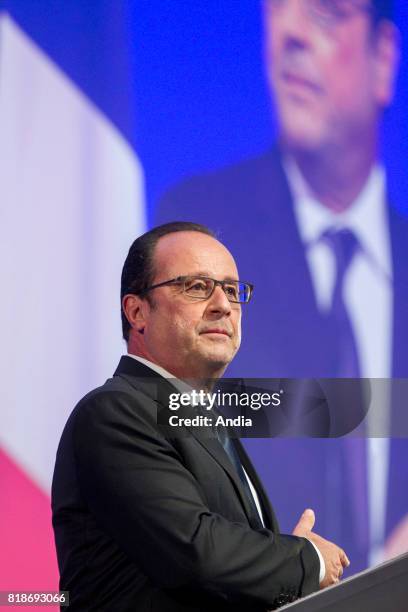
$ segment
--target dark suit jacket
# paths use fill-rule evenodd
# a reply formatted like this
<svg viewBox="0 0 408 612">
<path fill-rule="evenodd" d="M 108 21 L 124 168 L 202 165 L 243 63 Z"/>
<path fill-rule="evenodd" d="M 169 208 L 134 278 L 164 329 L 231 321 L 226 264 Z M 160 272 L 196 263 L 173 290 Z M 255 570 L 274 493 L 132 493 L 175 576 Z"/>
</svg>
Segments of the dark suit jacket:
<svg viewBox="0 0 408 612">
<path fill-rule="evenodd" d="M 206 224 L 216 231 L 236 259 L 241 279 L 255 283 L 254 299 L 243 311 L 243 341 L 241 349 L 227 371 L 227 376 L 260 377 L 336 377 L 336 334 L 318 309 L 309 270 L 294 213 L 293 202 L 278 150 L 274 149 L 261 155 L 214 172 L 191 178 L 169 190 L 159 203 L 155 224 L 178 220 L 189 220 Z M 354 572 L 367 566 L 367 549 L 360 536 L 355 518 L 361 511 L 356 501 L 341 441 L 278 439 L 274 440 L 249 441 L 247 445 L 269 491 L 289 491 L 276 499 L 276 507 L 286 529 L 293 525 L 304 508 L 310 506 L 315 509 L 318 517 L 317 529 L 325 536 L 336 541 L 346 549 L 352 561 L 350 570 Z M 394 208 L 389 208 L 389 221 L 394 273 L 393 360 L 393 377 L 408 377 L 408 220 Z M 392 446 L 387 529 L 387 534 L 408 510 L 408 498 L 400 492 L 408 490 L 408 470 L 403 467 L 408 461 L 408 440 L 400 440 Z M 395 432 L 401 436 L 402 428 L 396 425 Z M 399 415 L 406 414 L 406 410 L 399 410 Z"/>
<path fill-rule="evenodd" d="M 53 522 L 61 577 L 60 589 L 70 591 L 70 610 L 134 612 L 261 610 L 278 606 L 318 588 L 319 561 L 313 546 L 306 539 L 280 534 L 276 519 L 260 482 L 243 448 L 239 445 L 241 461 L 259 493 L 267 528 L 257 531 L 250 523 L 250 510 L 238 476 L 218 440 L 199 436 L 193 429 L 177 439 L 165 436 L 157 423 L 157 413 L 168 404 L 168 395 L 175 390 L 170 383 L 130 357 L 123 357 L 113 378 L 84 398 L 73 411 L 64 430 L 58 450 L 52 489 Z"/>
</svg>

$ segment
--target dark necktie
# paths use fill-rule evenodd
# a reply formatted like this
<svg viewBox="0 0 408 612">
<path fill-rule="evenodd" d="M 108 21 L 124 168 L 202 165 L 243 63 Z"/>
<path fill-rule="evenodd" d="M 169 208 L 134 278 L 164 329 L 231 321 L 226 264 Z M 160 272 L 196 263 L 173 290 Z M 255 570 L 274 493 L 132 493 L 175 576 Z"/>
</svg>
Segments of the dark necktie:
<svg viewBox="0 0 408 612">
<path fill-rule="evenodd" d="M 360 369 L 357 348 L 351 323 L 344 300 L 344 279 L 353 258 L 359 247 L 358 242 L 353 232 L 348 229 L 342 229 L 338 230 L 330 229 L 323 234 L 322 239 L 331 249 L 335 259 L 336 269 L 336 277 L 332 297 L 331 308 L 328 314 L 330 323 L 336 340 L 334 348 L 335 352 L 335 371 L 337 377 L 346 377 L 356 378 L 360 377 Z"/>
<path fill-rule="evenodd" d="M 235 468 L 238 474 L 250 507 L 250 520 L 252 525 L 260 529 L 263 527 L 254 499 L 237 450 L 235 439 L 229 436 L 227 428 L 223 425 L 219 425 L 215 428 L 217 437 L 232 464 Z M 221 414 L 213 408 L 213 411 L 215 418 Z"/>
<path fill-rule="evenodd" d="M 334 256 L 336 265 L 336 278 L 332 295 L 331 309 L 328 314 L 330 325 L 333 332 L 334 344 L 335 368 L 333 373 L 339 378 L 359 378 L 361 375 L 357 347 L 350 319 L 344 299 L 344 282 L 347 271 L 359 247 L 357 239 L 353 232 L 348 229 L 342 229 L 338 230 L 330 229 L 323 234 L 322 238 L 330 247 Z M 352 522 L 354 526 L 355 538 L 361 550 L 367 550 L 369 537 L 368 530 L 367 462 L 366 457 L 366 441 L 364 437 L 345 437 L 342 441 L 346 468 L 344 476 L 347 478 L 350 489 L 350 507 L 352 511 Z M 332 507 L 331 512 L 338 516 L 342 495 L 341 488 L 346 490 L 346 482 L 340 488 L 334 473 L 335 481 L 332 499 L 337 508 Z M 364 428 L 359 435 L 364 436 Z M 337 462 L 333 453 L 333 462 Z M 351 529 L 349 524 L 345 529 Z M 338 464 L 337 470 L 341 468 Z"/>
</svg>

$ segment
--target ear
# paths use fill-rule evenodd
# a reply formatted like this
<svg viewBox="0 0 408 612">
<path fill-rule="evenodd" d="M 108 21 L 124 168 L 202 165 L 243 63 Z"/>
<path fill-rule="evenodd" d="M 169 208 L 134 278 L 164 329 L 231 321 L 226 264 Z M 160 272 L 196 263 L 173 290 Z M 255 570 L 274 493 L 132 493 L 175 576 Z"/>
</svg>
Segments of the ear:
<svg viewBox="0 0 408 612">
<path fill-rule="evenodd" d="M 398 29 L 391 21 L 383 20 L 377 26 L 377 30 L 375 33 L 374 50 L 376 94 L 377 100 L 380 106 L 384 108 L 390 105 L 394 97 L 395 85 L 400 56 L 400 34 Z"/>
<path fill-rule="evenodd" d="M 123 311 L 132 329 L 143 335 L 145 329 L 149 305 L 147 301 L 142 299 L 138 296 L 133 294 L 126 294 L 122 300 L 122 305 Z"/>
</svg>

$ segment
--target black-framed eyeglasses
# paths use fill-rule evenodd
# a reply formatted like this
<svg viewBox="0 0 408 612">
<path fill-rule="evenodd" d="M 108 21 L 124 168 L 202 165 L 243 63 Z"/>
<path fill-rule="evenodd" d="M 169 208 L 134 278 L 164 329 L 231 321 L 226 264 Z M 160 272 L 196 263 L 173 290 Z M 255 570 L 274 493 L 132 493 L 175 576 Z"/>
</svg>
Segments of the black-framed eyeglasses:
<svg viewBox="0 0 408 612">
<path fill-rule="evenodd" d="M 351 17 L 360 12 L 364 12 L 370 14 L 374 14 L 375 10 L 371 2 L 366 0 L 304 0 L 306 8 L 311 18 L 320 25 L 327 26 L 332 26 L 336 25 L 342 21 Z M 286 0 L 269 0 L 276 8 L 285 6 Z"/>
<path fill-rule="evenodd" d="M 252 296 L 254 286 L 250 283 L 237 280 L 225 280 L 221 281 L 207 277 L 190 275 L 186 276 L 181 276 L 150 286 L 138 293 L 142 296 L 154 289 L 169 285 L 180 285 L 183 292 L 191 298 L 197 300 L 205 300 L 211 297 L 217 285 L 221 286 L 228 300 L 232 303 L 248 303 Z"/>
</svg>

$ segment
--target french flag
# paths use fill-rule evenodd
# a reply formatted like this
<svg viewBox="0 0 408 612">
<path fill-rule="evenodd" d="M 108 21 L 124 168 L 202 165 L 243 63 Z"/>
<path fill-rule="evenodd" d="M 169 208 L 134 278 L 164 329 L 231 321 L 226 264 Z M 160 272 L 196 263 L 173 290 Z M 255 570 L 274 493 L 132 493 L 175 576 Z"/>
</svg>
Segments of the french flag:
<svg viewBox="0 0 408 612">
<path fill-rule="evenodd" d="M 58 571 L 51 523 L 50 488 L 56 450 L 62 429 L 74 405 L 90 388 L 100 385 L 111 374 L 124 347 L 121 340 L 119 291 L 121 267 L 131 242 L 146 229 L 143 169 L 134 147 L 134 122 L 131 91 L 125 16 L 114 2 L 33 2 L 13 0 L 0 5 L 0 259 L 2 298 L 0 302 L 1 339 L 0 458 L 0 591 L 23 590 L 58 590 Z"/>
</svg>

